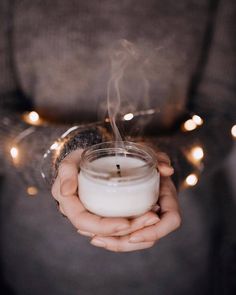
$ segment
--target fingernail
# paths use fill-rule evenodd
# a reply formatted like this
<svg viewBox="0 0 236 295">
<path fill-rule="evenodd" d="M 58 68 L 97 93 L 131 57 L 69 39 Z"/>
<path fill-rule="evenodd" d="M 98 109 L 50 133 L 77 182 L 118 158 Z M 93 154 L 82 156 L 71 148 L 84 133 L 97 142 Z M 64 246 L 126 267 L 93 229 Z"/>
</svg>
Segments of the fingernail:
<svg viewBox="0 0 236 295">
<path fill-rule="evenodd" d="M 118 233 L 120 231 L 124 231 L 128 229 L 130 226 L 128 225 L 120 225 L 115 229 Z"/>
<path fill-rule="evenodd" d="M 145 241 L 143 240 L 145 239 L 141 236 L 132 236 L 131 238 L 130 236 L 129 242 L 133 243 L 137 243 Z"/>
<path fill-rule="evenodd" d="M 95 235 L 95 234 L 88 232 L 80 230 L 78 230 L 76 231 L 82 235 L 90 237 L 94 237 Z"/>
<path fill-rule="evenodd" d="M 160 162 L 162 163 L 158 163 L 158 165 L 159 167 L 167 169 L 175 171 L 174 170 L 174 168 L 172 166 L 165 162 Z"/>
<path fill-rule="evenodd" d="M 95 238 L 93 239 L 92 239 L 90 243 L 95 246 L 100 247 L 106 247 L 106 243 L 100 239 L 96 238 Z"/>
<path fill-rule="evenodd" d="M 157 217 L 153 217 L 149 219 L 145 222 L 145 224 L 143 225 L 148 226 L 149 226 L 157 223 L 160 219 Z"/>
</svg>

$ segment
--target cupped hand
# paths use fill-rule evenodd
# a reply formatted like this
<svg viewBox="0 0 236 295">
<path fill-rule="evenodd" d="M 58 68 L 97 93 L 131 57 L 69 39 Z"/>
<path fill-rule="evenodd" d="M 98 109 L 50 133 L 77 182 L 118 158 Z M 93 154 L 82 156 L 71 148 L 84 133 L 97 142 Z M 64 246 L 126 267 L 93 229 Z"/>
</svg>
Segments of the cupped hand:
<svg viewBox="0 0 236 295">
<path fill-rule="evenodd" d="M 60 164 L 57 177 L 52 187 L 52 195 L 58 202 L 61 213 L 65 215 L 75 227 L 79 233 L 92 238 L 91 243 L 96 246 L 105 248 L 108 250 L 119 252 L 132 251 L 148 248 L 154 245 L 155 242 L 177 228 L 180 224 L 180 217 L 175 188 L 170 178 L 174 171 L 170 164 L 170 161 L 167 155 L 163 153 L 157 153 L 158 162 L 157 166 L 161 176 L 159 201 L 160 209 L 160 218 L 154 211 L 150 211 L 134 219 L 122 218 L 108 218 L 98 216 L 87 211 L 81 202 L 78 195 L 78 169 L 79 161 L 81 156 L 82 150 L 77 150 L 70 153 Z"/>
</svg>

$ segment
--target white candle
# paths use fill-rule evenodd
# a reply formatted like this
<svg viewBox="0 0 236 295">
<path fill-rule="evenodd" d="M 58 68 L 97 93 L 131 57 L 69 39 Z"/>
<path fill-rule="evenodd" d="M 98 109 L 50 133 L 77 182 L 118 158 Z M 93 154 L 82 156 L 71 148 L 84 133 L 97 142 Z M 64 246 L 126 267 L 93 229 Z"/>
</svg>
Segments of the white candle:
<svg viewBox="0 0 236 295">
<path fill-rule="evenodd" d="M 95 158 L 93 149 L 93 156 L 85 170 L 83 167 L 83 162 L 79 176 L 79 196 L 81 201 L 88 210 L 98 215 L 108 217 L 132 217 L 140 215 L 150 210 L 157 201 L 159 189 L 159 174 L 155 167 L 155 163 L 151 162 L 152 158 L 151 155 L 148 159 L 146 150 L 139 150 L 138 155 L 135 149 L 135 156 L 130 149 L 128 152 L 111 153 L 111 149 L 98 149 L 99 154 L 103 153 L 102 157 Z M 136 144 L 131 143 L 132 147 L 138 148 Z M 142 153 L 145 157 L 141 158 Z"/>
</svg>

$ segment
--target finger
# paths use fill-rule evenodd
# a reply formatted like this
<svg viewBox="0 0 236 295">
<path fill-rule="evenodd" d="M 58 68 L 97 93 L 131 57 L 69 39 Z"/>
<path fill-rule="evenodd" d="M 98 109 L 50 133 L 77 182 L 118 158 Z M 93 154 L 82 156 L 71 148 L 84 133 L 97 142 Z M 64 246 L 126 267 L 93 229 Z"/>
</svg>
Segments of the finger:
<svg viewBox="0 0 236 295">
<path fill-rule="evenodd" d="M 162 152 L 157 152 L 156 156 L 157 156 L 158 163 L 162 164 L 161 163 L 165 164 L 169 166 L 171 166 L 171 162 L 169 157 L 166 153 Z"/>
<path fill-rule="evenodd" d="M 167 166 L 164 164 L 157 164 L 158 171 L 160 172 L 161 176 L 167 177 L 173 175 L 174 173 L 174 168 L 169 166 Z"/>
<path fill-rule="evenodd" d="M 131 219 L 130 224 L 130 228 L 129 228 L 125 231 L 121 231 L 114 234 L 114 236 L 122 236 L 127 235 L 131 233 L 147 226 L 153 225 L 154 224 L 161 220 L 160 219 L 155 212 L 150 211 L 138 217 Z"/>
<path fill-rule="evenodd" d="M 83 150 L 79 149 L 70 153 L 61 163 L 58 170 L 58 176 L 60 180 L 61 188 L 61 194 L 65 196 L 73 194 L 75 194 L 77 190 L 78 182 L 78 166 L 82 151 Z"/>
<path fill-rule="evenodd" d="M 130 227 L 130 223 L 127 219 L 123 218 L 106 218 L 95 215 L 87 211 L 79 199 L 77 195 L 71 195 L 66 197 L 66 198 L 61 195 L 59 189 L 57 192 L 58 187 L 56 184 L 55 189 L 55 193 L 62 209 L 64 213 L 75 227 L 80 230 L 100 235 L 111 235 L 118 231 L 125 230 Z"/>
<path fill-rule="evenodd" d="M 127 219 L 123 218 L 107 218 L 98 216 L 91 213 L 85 210 L 81 212 L 76 216 L 76 214 L 72 216 L 72 214 L 70 217 L 75 226 L 79 229 L 96 234 L 97 235 L 110 236 L 114 234 L 119 231 L 123 231 L 127 230 L 130 226 L 130 222 Z M 67 212 L 66 209 L 65 212 Z"/>
<path fill-rule="evenodd" d="M 170 159 L 166 154 L 162 152 L 158 152 L 157 155 L 157 167 L 159 171 L 162 176 L 170 176 L 174 173 L 174 169 L 171 165 L 171 163 Z"/>
<path fill-rule="evenodd" d="M 150 248 L 154 245 L 154 242 L 146 242 L 134 244 L 135 243 L 129 243 L 129 236 L 119 237 L 98 237 L 96 236 L 91 240 L 91 244 L 98 247 L 102 247 L 108 250 L 116 252 L 128 252 L 133 251 Z"/>
<path fill-rule="evenodd" d="M 59 177 L 57 177 L 52 186 L 51 193 L 54 199 L 58 202 L 58 200 L 60 197 L 60 181 Z"/>
<path fill-rule="evenodd" d="M 94 237 L 95 235 L 95 234 L 88 232 L 80 230 L 77 231 L 77 232 L 82 235 L 86 236 L 87 237 Z"/>
<path fill-rule="evenodd" d="M 60 183 L 58 177 L 53 186 L 52 191 L 54 198 L 60 203 L 60 207 L 62 210 L 64 215 L 66 215 L 70 221 L 76 228 L 85 232 L 89 232 L 94 234 L 103 235 L 113 235 L 116 231 L 127 230 L 130 226 L 130 221 L 124 218 L 106 218 L 95 215 L 87 211 L 79 199 L 77 195 L 72 195 L 65 197 L 61 195 L 60 190 Z"/>
<path fill-rule="evenodd" d="M 66 215 L 74 226 L 78 229 L 95 234 L 100 235 L 111 235 L 118 231 L 125 230 L 130 227 L 129 221 L 123 218 L 106 218 L 95 215 L 87 211 L 79 200 L 77 196 L 68 196 L 66 199 L 61 201 L 61 205 Z"/>
<path fill-rule="evenodd" d="M 139 230 L 131 235 L 129 242 L 134 243 L 147 242 L 156 241 L 164 237 L 173 231 L 177 229 L 180 225 L 180 216 L 178 212 L 174 211 L 172 211 L 164 214 L 159 222 L 155 225 Z"/>
<path fill-rule="evenodd" d="M 176 192 L 173 183 L 167 178 L 162 181 L 161 192 L 160 197 L 160 201 L 159 201 L 161 209 L 161 220 L 156 224 L 147 228 L 142 229 L 137 231 L 130 236 L 130 242 L 137 243 L 144 242 L 148 242 L 158 240 L 163 237 L 167 235 L 171 232 L 175 230 L 180 226 L 181 220 L 178 203 L 176 196 Z"/>
</svg>

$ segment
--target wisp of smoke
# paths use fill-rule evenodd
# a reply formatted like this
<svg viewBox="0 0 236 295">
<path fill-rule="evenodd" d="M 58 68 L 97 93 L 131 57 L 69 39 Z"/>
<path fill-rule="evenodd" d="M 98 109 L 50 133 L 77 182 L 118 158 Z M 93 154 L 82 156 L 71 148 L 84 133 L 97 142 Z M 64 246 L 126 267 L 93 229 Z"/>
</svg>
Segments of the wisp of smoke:
<svg viewBox="0 0 236 295">
<path fill-rule="evenodd" d="M 118 143 L 122 144 L 122 138 L 119 130 L 117 126 L 116 121 L 117 115 L 120 109 L 121 100 L 120 91 L 120 83 L 123 76 L 125 70 L 129 64 L 133 59 L 138 59 L 138 53 L 133 44 L 125 39 L 121 39 L 113 46 L 110 57 L 111 59 L 111 77 L 108 83 L 107 92 L 107 100 L 108 112 L 109 118 L 114 135 L 115 140 L 118 145 Z"/>
</svg>

